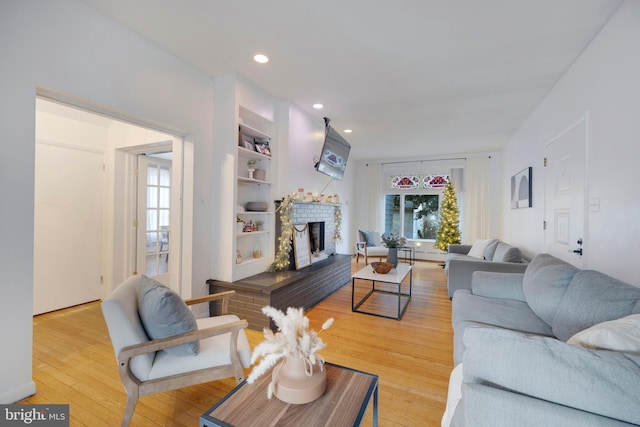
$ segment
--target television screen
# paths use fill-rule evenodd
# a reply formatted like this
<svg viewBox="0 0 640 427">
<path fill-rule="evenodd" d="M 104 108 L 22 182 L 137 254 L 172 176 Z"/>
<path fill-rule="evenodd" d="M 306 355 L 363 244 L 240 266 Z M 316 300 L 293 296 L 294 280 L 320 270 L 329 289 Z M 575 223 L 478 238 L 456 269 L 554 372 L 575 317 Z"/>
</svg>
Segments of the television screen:
<svg viewBox="0 0 640 427">
<path fill-rule="evenodd" d="M 345 169 L 351 146 L 340 134 L 331 127 L 327 125 L 325 139 L 320 158 L 316 166 L 317 171 L 325 174 L 333 178 L 338 180 L 342 179 Z"/>
</svg>

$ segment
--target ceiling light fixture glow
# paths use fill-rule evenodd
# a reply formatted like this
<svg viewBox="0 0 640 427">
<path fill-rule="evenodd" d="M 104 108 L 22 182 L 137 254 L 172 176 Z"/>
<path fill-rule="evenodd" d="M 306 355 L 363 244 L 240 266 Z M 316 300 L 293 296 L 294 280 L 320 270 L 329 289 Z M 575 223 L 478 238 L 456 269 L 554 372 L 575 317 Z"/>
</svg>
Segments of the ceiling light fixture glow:
<svg viewBox="0 0 640 427">
<path fill-rule="evenodd" d="M 314 105 L 313 103 L 313 108 L 318 109 L 322 109 L 324 107 L 323 104 L 319 103 L 315 103 Z"/>
<path fill-rule="evenodd" d="M 253 58 L 255 62 L 262 64 L 266 63 L 270 60 L 269 59 L 266 55 L 262 54 L 255 54 Z"/>
<path fill-rule="evenodd" d="M 345 129 L 344 132 L 347 133 L 352 133 L 352 129 Z"/>
</svg>

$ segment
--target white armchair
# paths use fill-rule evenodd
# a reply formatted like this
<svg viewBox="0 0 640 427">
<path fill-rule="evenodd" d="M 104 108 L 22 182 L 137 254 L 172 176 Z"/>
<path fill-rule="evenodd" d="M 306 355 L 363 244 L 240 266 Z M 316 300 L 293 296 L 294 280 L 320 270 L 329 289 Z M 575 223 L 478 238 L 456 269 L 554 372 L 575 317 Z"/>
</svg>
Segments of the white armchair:
<svg viewBox="0 0 640 427">
<path fill-rule="evenodd" d="M 364 257 L 365 264 L 369 264 L 368 257 L 378 257 L 381 262 L 383 257 L 387 257 L 388 253 L 388 248 L 383 245 L 380 233 L 375 231 L 359 231 L 356 243 L 356 263 L 358 262 L 361 255 Z"/>
<path fill-rule="evenodd" d="M 102 309 L 119 367 L 120 376 L 127 394 L 127 400 L 121 426 L 129 426 L 139 397 L 220 379 L 232 377 L 239 383 L 244 379 L 244 369 L 250 366 L 251 349 L 243 329 L 248 325 L 246 320 L 240 320 L 236 315 L 223 315 L 195 320 L 186 305 L 222 299 L 223 313 L 226 313 L 229 298 L 235 291 L 226 292 L 183 301 L 176 293 L 144 276 L 132 276 L 119 285 L 102 303 Z M 175 325 L 177 314 L 182 315 L 187 312 L 186 318 L 196 329 L 189 332 L 158 339 L 150 339 L 152 325 L 144 325 L 145 314 L 140 309 L 140 294 L 149 290 L 149 282 L 155 283 L 162 294 L 155 300 L 157 311 L 152 313 L 155 326 Z M 171 353 L 171 350 L 184 349 L 186 345 L 188 355 Z M 161 318 L 163 310 L 169 315 Z"/>
</svg>

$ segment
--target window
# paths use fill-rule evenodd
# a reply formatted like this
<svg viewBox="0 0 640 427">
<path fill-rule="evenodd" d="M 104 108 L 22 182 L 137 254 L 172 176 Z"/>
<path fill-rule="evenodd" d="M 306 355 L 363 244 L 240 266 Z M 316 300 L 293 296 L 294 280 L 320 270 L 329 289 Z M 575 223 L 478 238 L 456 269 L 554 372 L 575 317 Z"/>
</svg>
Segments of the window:
<svg viewBox="0 0 640 427">
<path fill-rule="evenodd" d="M 410 239 L 422 239 L 435 240 L 439 219 L 439 195 L 431 194 L 386 194 L 385 199 L 385 233 L 389 232 L 403 230 L 400 234 Z"/>
<path fill-rule="evenodd" d="M 449 176 L 444 174 L 428 175 L 391 175 L 389 185 L 392 193 L 385 195 L 385 233 L 394 231 L 409 239 L 435 240 L 439 222 L 440 194 L 449 180 Z"/>
<path fill-rule="evenodd" d="M 139 156 L 141 178 L 140 182 L 142 194 L 146 194 L 146 199 L 138 201 L 145 204 L 145 212 L 146 216 L 144 222 L 140 221 L 140 232 L 144 231 L 146 244 L 144 251 L 145 266 L 144 271 L 140 265 L 138 271 L 143 271 L 149 276 L 155 276 L 169 273 L 170 229 L 170 197 L 171 165 L 170 161 L 146 156 Z"/>
</svg>

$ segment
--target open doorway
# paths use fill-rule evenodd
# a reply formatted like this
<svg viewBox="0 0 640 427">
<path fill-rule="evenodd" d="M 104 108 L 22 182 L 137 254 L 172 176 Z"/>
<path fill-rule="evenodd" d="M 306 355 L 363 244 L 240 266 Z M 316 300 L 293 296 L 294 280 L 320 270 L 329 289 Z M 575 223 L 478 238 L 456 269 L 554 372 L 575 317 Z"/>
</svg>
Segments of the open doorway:
<svg viewBox="0 0 640 427">
<path fill-rule="evenodd" d="M 163 223 L 156 222 L 155 228 L 149 229 L 157 233 L 154 256 L 165 265 L 158 264 L 156 271 L 165 283 L 182 294 L 182 280 L 186 273 L 182 270 L 183 224 L 183 191 L 192 191 L 191 180 L 184 184 L 184 169 L 192 170 L 192 157 L 185 155 L 185 142 L 179 137 L 41 98 L 36 99 L 36 177 L 34 235 L 34 315 L 102 298 L 129 275 L 148 272 L 137 268 L 137 255 L 146 249 L 146 241 L 141 238 L 139 249 L 135 216 L 139 203 L 135 176 L 127 175 L 136 173 L 136 158 L 161 152 L 170 159 L 160 159 L 170 172 L 168 185 L 158 184 L 157 188 L 170 203 L 162 211 Z M 179 163 L 177 168 L 173 166 L 176 156 Z M 143 195 L 145 205 L 148 197 L 146 191 Z M 186 287 L 186 296 L 190 296 L 190 287 Z M 127 159 L 125 163 L 118 162 L 123 158 Z"/>
</svg>

